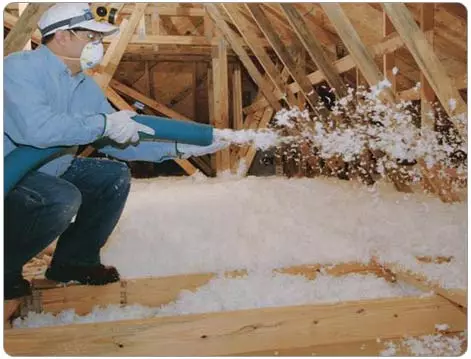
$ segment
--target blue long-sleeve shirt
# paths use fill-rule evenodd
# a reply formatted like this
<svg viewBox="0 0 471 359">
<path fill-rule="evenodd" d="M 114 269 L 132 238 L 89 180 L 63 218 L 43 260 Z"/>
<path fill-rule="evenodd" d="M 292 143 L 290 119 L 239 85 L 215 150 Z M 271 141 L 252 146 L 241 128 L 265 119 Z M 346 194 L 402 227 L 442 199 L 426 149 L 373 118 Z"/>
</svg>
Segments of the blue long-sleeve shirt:
<svg viewBox="0 0 471 359">
<path fill-rule="evenodd" d="M 59 146 L 71 146 L 69 153 L 51 161 L 38 170 L 56 176 L 63 174 L 69 166 L 79 145 L 89 144 L 103 137 L 105 123 L 103 115 L 115 112 L 94 80 L 81 72 L 74 76 L 63 62 L 45 46 L 39 46 L 36 50 L 13 53 L 4 59 L 4 157 L 19 145 L 27 145 L 40 148 Z M 153 141 L 127 146 L 123 148 L 111 146 L 102 147 L 98 151 L 123 160 L 140 160 L 156 162 L 177 158 L 174 143 Z"/>
</svg>

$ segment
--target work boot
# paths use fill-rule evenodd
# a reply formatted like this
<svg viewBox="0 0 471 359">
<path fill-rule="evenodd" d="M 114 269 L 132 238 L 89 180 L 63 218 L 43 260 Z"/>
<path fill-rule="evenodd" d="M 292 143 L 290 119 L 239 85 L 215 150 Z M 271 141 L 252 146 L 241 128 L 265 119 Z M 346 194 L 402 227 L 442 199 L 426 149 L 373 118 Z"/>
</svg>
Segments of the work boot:
<svg viewBox="0 0 471 359">
<path fill-rule="evenodd" d="M 115 267 L 102 265 L 102 264 L 86 266 L 68 265 L 59 265 L 51 265 L 46 271 L 45 276 L 47 279 L 66 283 L 72 281 L 76 281 L 82 284 L 95 285 L 103 285 L 119 281 L 120 277 L 118 272 Z"/>
<path fill-rule="evenodd" d="M 22 275 L 18 275 L 13 277 L 4 279 L 4 300 L 10 300 L 32 295 L 32 291 L 30 283 L 25 279 L 24 279 Z"/>
</svg>

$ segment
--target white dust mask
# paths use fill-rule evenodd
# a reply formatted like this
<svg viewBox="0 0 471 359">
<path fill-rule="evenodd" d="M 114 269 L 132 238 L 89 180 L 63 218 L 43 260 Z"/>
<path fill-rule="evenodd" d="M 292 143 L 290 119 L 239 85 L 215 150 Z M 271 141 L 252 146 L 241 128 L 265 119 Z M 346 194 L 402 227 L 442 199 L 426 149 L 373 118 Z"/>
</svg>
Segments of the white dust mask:
<svg viewBox="0 0 471 359">
<path fill-rule="evenodd" d="M 101 41 L 93 41 L 95 42 L 90 42 L 86 44 L 81 53 L 80 62 L 82 70 L 90 69 L 94 67 L 100 63 L 103 57 L 104 51 L 104 47 Z"/>
</svg>

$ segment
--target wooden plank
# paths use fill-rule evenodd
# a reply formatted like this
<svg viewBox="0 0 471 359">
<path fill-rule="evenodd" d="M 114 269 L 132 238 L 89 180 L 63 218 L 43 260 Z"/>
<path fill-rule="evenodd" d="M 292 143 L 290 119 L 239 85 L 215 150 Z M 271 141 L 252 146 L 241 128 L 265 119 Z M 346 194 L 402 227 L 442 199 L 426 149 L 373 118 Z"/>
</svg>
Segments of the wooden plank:
<svg viewBox="0 0 471 359">
<path fill-rule="evenodd" d="M 467 308 L 467 291 L 463 289 L 448 289 L 444 288 L 437 283 L 431 280 L 422 274 L 415 273 L 398 264 L 391 263 L 383 264 L 382 265 L 385 269 L 390 271 L 396 278 L 419 288 L 425 291 L 432 291 L 443 297 L 458 306 L 465 308 Z"/>
<path fill-rule="evenodd" d="M 375 357 L 384 356 L 383 352 L 389 347 L 390 342 L 395 349 L 394 356 L 408 357 L 417 356 L 414 352 L 415 348 L 404 345 L 404 337 L 378 337 L 377 339 L 371 340 L 365 340 L 354 342 L 316 345 L 302 348 L 293 348 L 279 349 L 242 353 L 238 355 L 243 356 L 255 356 L 259 357 L 276 356 L 287 356 L 294 357 L 302 356 L 307 357 L 311 356 L 324 357 L 330 357 L 334 356 L 339 357 Z M 461 335 L 461 332 L 447 332 L 442 334 L 442 338 L 446 337 L 449 338 Z M 467 344 L 464 340 L 460 353 L 464 354 L 467 348 Z M 422 337 L 409 337 L 412 339 L 423 341 Z"/>
<path fill-rule="evenodd" d="M 383 80 L 383 76 L 380 70 L 376 64 L 373 56 L 364 45 L 350 21 L 338 3 L 320 3 L 321 6 L 336 30 L 353 59 L 365 78 L 371 86 L 376 85 Z M 389 88 L 386 88 L 381 91 L 379 97 L 393 103 L 395 102 L 394 94 L 392 92 Z"/>
<path fill-rule="evenodd" d="M 105 57 L 102 61 L 106 64 L 102 63 L 99 67 L 95 79 L 103 90 L 107 87 L 115 72 L 130 40 L 140 20 L 144 13 L 147 3 L 136 3 L 135 8 L 125 27 L 116 36 L 117 40 L 113 44 L 112 52 L 108 49 L 107 53 L 110 53 L 108 63 L 105 62 Z"/>
<path fill-rule="evenodd" d="M 23 303 L 22 312 L 34 311 L 39 312 L 58 313 L 69 308 L 74 308 L 80 315 L 90 313 L 95 305 L 122 304 L 138 304 L 156 307 L 176 300 L 181 290 L 195 290 L 199 287 L 204 285 L 217 275 L 214 273 L 198 273 L 158 277 L 127 279 L 122 279 L 120 283 L 115 283 L 104 286 L 94 287 L 79 285 L 70 285 L 64 286 L 53 281 L 36 279 L 32 280 L 34 300 L 29 303 Z M 348 262 L 331 265 L 325 264 L 299 265 L 276 269 L 275 272 L 293 275 L 302 275 L 311 280 L 315 279 L 320 272 L 330 275 L 339 276 L 351 273 L 364 274 L 374 274 L 380 277 L 384 276 L 382 267 L 373 262 L 368 263 Z M 248 275 L 246 270 L 225 271 L 225 277 L 236 277 Z"/>
<path fill-rule="evenodd" d="M 385 337 L 411 336 L 434 333 L 436 323 L 447 323 L 453 332 L 466 330 L 466 315 L 448 301 L 438 296 L 422 298 L 396 298 L 355 301 L 333 304 L 308 305 L 244 310 L 146 319 L 72 325 L 57 327 L 46 327 L 35 329 L 12 329 L 4 332 L 4 348 L 9 355 L 28 356 L 34 355 L 51 356 L 64 356 L 68 355 L 81 356 L 151 356 L 157 353 L 161 356 L 205 356 L 234 355 L 247 352 L 355 342 Z"/>
<path fill-rule="evenodd" d="M 422 71 L 420 73 L 420 82 L 421 86 L 420 90 L 421 106 L 421 128 L 434 131 L 435 125 L 434 115 L 431 119 L 429 113 L 434 113 L 432 105 L 436 99 L 435 94 L 426 77 Z M 435 5 L 432 3 L 424 4 L 420 4 L 420 29 L 425 32 L 434 28 L 434 9 Z M 433 30 L 428 33 L 427 39 L 432 47 L 433 50 Z"/>
<path fill-rule="evenodd" d="M 269 83 L 260 73 L 247 53 L 244 49 L 241 42 L 234 34 L 225 21 L 221 17 L 219 10 L 215 4 L 205 4 L 206 9 L 210 17 L 225 37 L 232 48 L 237 54 L 251 77 L 261 90 L 268 101 L 276 110 L 280 110 L 281 106 L 278 101 L 273 92 L 269 91 Z"/>
<path fill-rule="evenodd" d="M 134 108 L 131 107 L 116 91 L 109 87 L 107 87 L 105 91 L 107 98 L 120 110 L 129 110 L 134 111 Z M 187 160 L 176 159 L 174 160 L 188 175 L 192 175 L 198 171 L 196 167 L 195 167 Z"/>
<path fill-rule="evenodd" d="M 213 93 L 214 97 L 213 103 L 214 107 L 214 125 L 216 128 L 223 129 L 229 128 L 229 92 L 228 75 L 227 52 L 227 46 L 223 37 L 218 37 L 218 46 L 213 49 L 212 65 L 213 71 L 212 70 L 214 89 Z M 217 172 L 221 172 L 230 169 L 230 154 L 229 149 L 225 149 L 216 153 Z"/>
<path fill-rule="evenodd" d="M 37 23 L 42 15 L 49 7 L 53 5 L 52 3 L 29 3 L 16 24 L 9 32 L 4 41 L 4 57 L 5 57 L 14 52 L 21 51 L 30 40 L 32 35 L 37 28 Z"/>
<path fill-rule="evenodd" d="M 208 103 L 209 108 L 208 110 L 209 122 L 213 127 L 214 125 L 214 120 L 215 122 L 214 113 L 214 94 L 213 75 L 213 71 L 212 67 L 208 67 L 208 76 L 207 80 L 208 80 L 207 86 L 208 90 Z M 211 167 L 216 171 L 217 168 L 216 157 L 213 153 L 210 156 Z"/>
<path fill-rule="evenodd" d="M 176 111 L 159 102 L 148 97 L 142 94 L 136 90 L 127 86 L 116 80 L 112 79 L 110 82 L 110 86 L 114 88 L 115 90 L 136 100 L 142 103 L 156 111 L 168 117 L 175 119 L 188 121 L 192 121 L 191 119 Z"/>
<path fill-rule="evenodd" d="M 246 3 L 245 5 L 250 12 L 253 18 L 261 30 L 284 65 L 288 70 L 295 81 L 300 86 L 301 92 L 312 108 L 314 112 L 318 113 L 319 112 L 316 107 L 319 97 L 304 74 L 300 72 L 294 60 L 278 35 L 276 31 L 263 11 L 260 4 L 254 3 Z"/>
<path fill-rule="evenodd" d="M 368 48 L 373 56 L 380 56 L 386 53 L 394 51 L 402 47 L 403 45 L 402 39 L 396 33 L 383 40 L 383 41 Z M 334 62 L 334 66 L 339 74 L 346 72 L 356 67 L 355 61 L 351 55 L 348 55 Z M 307 75 L 308 80 L 314 85 L 318 84 L 325 80 L 323 73 L 319 70 Z M 262 99 L 257 102 L 255 102 L 243 112 L 247 113 L 255 111 L 260 108 L 265 108 L 268 104 L 265 99 Z M 300 91 L 299 85 L 296 82 L 292 82 L 288 87 L 294 94 Z"/>
<path fill-rule="evenodd" d="M 395 66 L 395 59 L 394 52 L 391 52 L 383 55 L 383 72 L 385 76 L 391 84 L 391 90 L 395 95 L 396 91 L 396 77 L 393 73 L 393 69 Z M 391 34 L 395 32 L 394 28 L 392 24 L 384 11 L 383 10 L 382 16 L 383 14 L 383 36 L 386 37 Z"/>
<path fill-rule="evenodd" d="M 401 37 L 414 58 L 420 69 L 423 73 L 452 121 L 465 142 L 467 141 L 467 132 L 466 125 L 459 122 L 453 115 L 458 114 L 467 113 L 467 109 L 466 105 L 453 82 L 449 77 L 447 73 L 424 34 L 417 25 L 414 20 L 409 11 L 404 4 L 396 3 L 381 3 L 383 7 L 398 33 Z M 449 103 L 450 98 L 456 100 L 456 109 L 451 109 Z"/>
<path fill-rule="evenodd" d="M 258 42 L 258 38 L 254 32 L 250 30 L 249 25 L 248 27 L 249 22 L 246 18 L 242 16 L 236 4 L 224 3 L 220 6 L 224 8 L 234 25 L 241 34 L 243 38 L 262 66 L 274 85 L 275 85 L 275 91 L 278 91 L 277 97 L 281 98 L 285 97 L 285 93 L 289 91 L 284 83 L 281 81 L 280 74 L 268 53 Z"/>
<path fill-rule="evenodd" d="M 234 130 L 241 130 L 243 127 L 243 121 L 242 104 L 243 106 L 242 93 L 243 90 L 242 85 L 242 75 L 241 68 L 239 63 L 235 63 L 233 71 L 233 88 L 232 92 L 233 96 L 233 114 Z"/>
<path fill-rule="evenodd" d="M 298 13 L 293 4 L 287 3 L 279 3 L 284 12 L 289 22 L 307 51 L 312 60 L 323 74 L 323 75 L 331 87 L 335 89 L 335 94 L 338 98 L 341 97 L 347 96 L 346 87 L 335 68 L 327 57 L 320 43 L 312 33 L 307 26 L 300 14 Z"/>
<path fill-rule="evenodd" d="M 18 3 L 18 13 L 20 17 L 22 17 L 21 16 L 28 5 L 28 3 Z M 32 48 L 32 44 L 30 38 L 26 43 L 24 48 L 22 49 L 25 50 L 31 50 Z"/>
<path fill-rule="evenodd" d="M 249 169 L 255 157 L 257 150 L 255 146 L 251 145 L 244 156 L 239 160 L 240 164 L 240 161 L 244 161 L 244 170 L 238 173 L 242 176 L 246 176 Z M 269 107 L 267 107 L 264 112 L 261 120 L 258 126 L 258 129 L 266 128 L 268 125 L 274 114 L 274 112 L 273 108 Z"/>
</svg>

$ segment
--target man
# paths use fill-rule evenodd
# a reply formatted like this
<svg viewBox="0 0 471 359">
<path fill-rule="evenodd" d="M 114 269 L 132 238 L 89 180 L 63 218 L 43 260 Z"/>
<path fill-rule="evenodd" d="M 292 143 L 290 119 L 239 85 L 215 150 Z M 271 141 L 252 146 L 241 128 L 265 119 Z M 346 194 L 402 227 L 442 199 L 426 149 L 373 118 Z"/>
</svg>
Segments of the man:
<svg viewBox="0 0 471 359">
<path fill-rule="evenodd" d="M 4 59 L 4 156 L 20 145 L 44 148 L 55 146 L 70 146 L 73 150 L 27 175 L 5 198 L 4 299 L 20 298 L 31 293 L 30 284 L 22 277 L 22 268 L 25 263 L 59 237 L 51 263 L 45 274 L 46 278 L 60 282 L 77 281 L 83 284 L 102 285 L 120 280 L 117 268 L 101 265 L 100 251 L 118 222 L 126 201 L 130 186 L 130 173 L 125 163 L 104 159 L 74 158 L 76 146 L 88 144 L 104 138 L 113 143 L 99 150 L 104 153 L 122 160 L 142 160 L 158 162 L 174 158 L 181 158 L 215 152 L 223 147 L 217 144 L 206 147 L 184 146 L 163 142 L 139 142 L 138 131 L 154 135 L 154 130 L 132 120 L 133 111 L 115 111 L 107 101 L 103 93 L 93 79 L 82 72 L 99 64 L 103 55 L 102 38 L 115 32 L 117 28 L 109 24 L 95 21 L 88 5 L 77 3 L 58 3 L 45 12 L 38 23 L 42 36 L 42 45 L 35 50 L 15 53 Z"/>
</svg>

